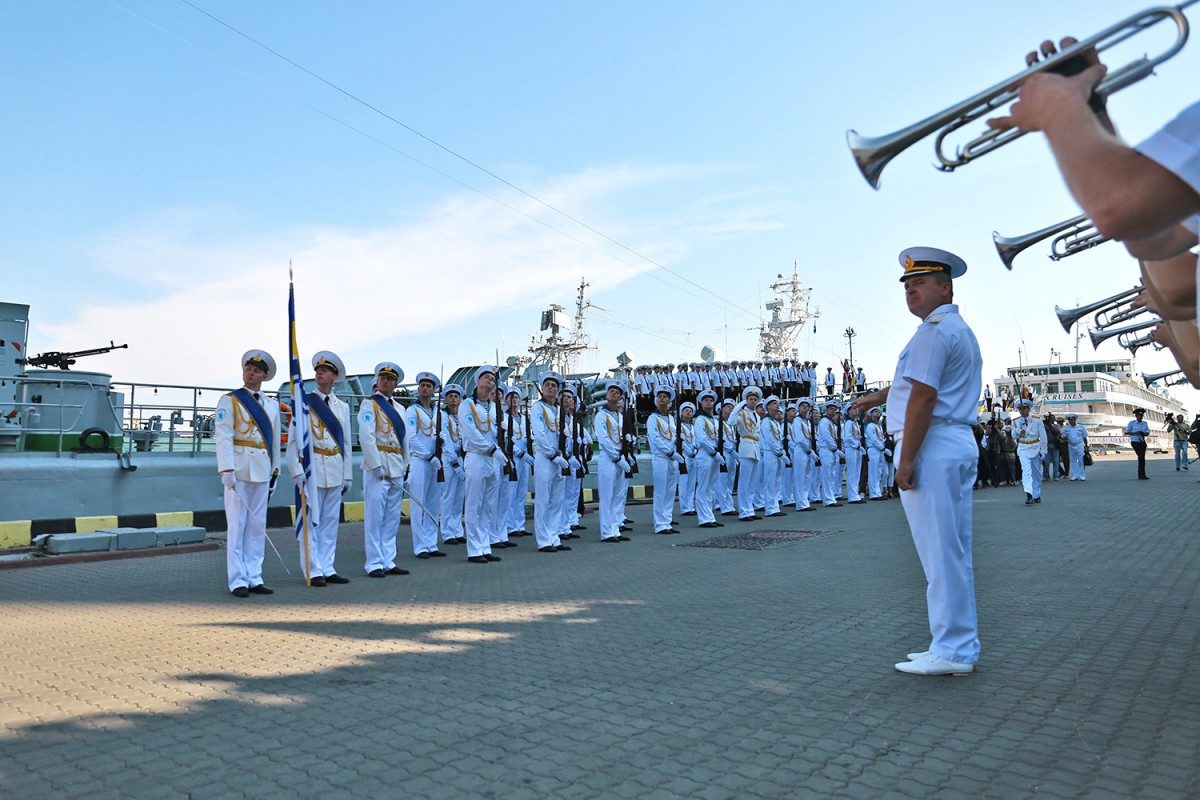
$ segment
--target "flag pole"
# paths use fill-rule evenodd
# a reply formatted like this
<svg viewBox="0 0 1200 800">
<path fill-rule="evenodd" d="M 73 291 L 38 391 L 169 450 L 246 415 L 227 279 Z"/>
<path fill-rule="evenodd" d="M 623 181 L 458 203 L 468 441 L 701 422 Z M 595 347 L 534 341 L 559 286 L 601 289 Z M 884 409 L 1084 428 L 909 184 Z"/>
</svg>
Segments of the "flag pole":
<svg viewBox="0 0 1200 800">
<path fill-rule="evenodd" d="M 293 422 L 297 421 L 297 413 L 306 418 L 302 411 L 301 406 L 304 402 L 302 381 L 297 387 L 298 369 L 298 351 L 295 332 L 294 305 L 294 280 L 292 260 L 289 258 L 289 333 L 292 365 L 292 382 Z M 309 518 L 307 496 L 307 479 L 297 487 L 297 510 L 302 521 L 302 539 L 304 558 L 304 574 L 306 587 L 311 587 L 311 556 Z M 301 442 L 309 431 L 305 430 L 298 438 L 301 441 L 289 442 L 289 446 L 302 446 Z M 297 432 L 301 427 L 297 422 Z M 305 455 L 301 453 L 302 461 Z"/>
</svg>

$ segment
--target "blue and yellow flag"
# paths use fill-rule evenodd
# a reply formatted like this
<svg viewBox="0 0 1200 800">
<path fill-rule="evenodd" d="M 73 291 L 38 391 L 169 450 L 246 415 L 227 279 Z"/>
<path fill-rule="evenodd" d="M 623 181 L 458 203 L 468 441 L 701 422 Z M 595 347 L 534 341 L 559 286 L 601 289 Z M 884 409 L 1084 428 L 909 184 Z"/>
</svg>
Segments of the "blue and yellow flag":
<svg viewBox="0 0 1200 800">
<path fill-rule="evenodd" d="M 297 485 L 295 492 L 295 519 L 297 540 L 302 540 L 305 551 L 306 579 L 308 576 L 308 536 L 310 518 L 318 517 L 319 492 L 308 493 L 307 489 L 312 485 L 312 471 L 313 455 L 311 429 L 309 422 L 307 405 L 304 401 L 304 385 L 300 370 L 300 363 L 296 332 L 294 290 L 291 270 L 289 267 L 289 295 L 288 306 L 291 396 L 292 400 L 292 436 L 289 440 L 289 446 L 299 447 L 299 454 L 304 476 L 303 486 Z"/>
</svg>

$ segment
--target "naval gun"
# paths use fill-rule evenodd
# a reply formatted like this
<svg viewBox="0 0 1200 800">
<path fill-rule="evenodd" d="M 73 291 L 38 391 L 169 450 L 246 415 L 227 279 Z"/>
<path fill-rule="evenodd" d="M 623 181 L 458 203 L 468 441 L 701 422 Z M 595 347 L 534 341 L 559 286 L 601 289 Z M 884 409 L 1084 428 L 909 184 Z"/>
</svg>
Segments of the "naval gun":
<svg viewBox="0 0 1200 800">
<path fill-rule="evenodd" d="M 39 368 L 53 368 L 68 370 L 71 364 L 75 364 L 78 358 L 108 353 L 118 349 L 128 349 L 128 344 L 116 345 L 111 339 L 109 346 L 74 352 L 51 351 L 39 354 L 26 359 L 16 359 L 16 364 Z"/>
</svg>

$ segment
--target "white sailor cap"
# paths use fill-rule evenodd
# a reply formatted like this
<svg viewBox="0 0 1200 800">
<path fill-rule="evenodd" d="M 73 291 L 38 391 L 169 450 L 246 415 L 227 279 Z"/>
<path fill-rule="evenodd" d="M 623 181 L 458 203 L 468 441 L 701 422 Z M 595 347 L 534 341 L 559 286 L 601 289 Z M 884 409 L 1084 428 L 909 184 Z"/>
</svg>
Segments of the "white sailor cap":
<svg viewBox="0 0 1200 800">
<path fill-rule="evenodd" d="M 518 386 L 515 385 L 511 386 L 505 385 L 503 389 L 503 396 L 506 398 L 515 394 L 520 400 L 524 397 L 522 389 Z"/>
<path fill-rule="evenodd" d="M 1065 415 L 1067 419 L 1077 419 L 1077 414 L 1074 412 L 1069 412 Z"/>
<path fill-rule="evenodd" d="M 477 368 L 474 375 L 475 382 L 477 383 L 482 375 L 490 373 L 497 382 L 499 378 L 498 370 L 495 365 L 485 364 Z"/>
<path fill-rule="evenodd" d="M 696 409 L 695 404 L 689 401 L 684 403 L 680 404 L 679 409 L 680 413 L 684 410 L 691 410 L 694 414 Z"/>
<path fill-rule="evenodd" d="M 374 367 L 374 374 L 377 379 L 383 376 L 394 378 L 398 382 L 403 380 L 404 372 L 398 365 L 393 362 L 381 362 Z"/>
<path fill-rule="evenodd" d="M 572 384 L 567 382 L 561 386 L 560 391 L 560 395 L 565 395 L 570 394 L 573 398 L 577 394 L 576 390 Z"/>
<path fill-rule="evenodd" d="M 558 372 L 552 371 L 548 371 L 541 376 L 540 385 L 544 385 L 547 381 L 552 380 L 560 387 L 563 383 L 562 377 Z"/>
<path fill-rule="evenodd" d="M 731 407 L 736 405 L 735 401 L 731 398 L 727 398 L 722 400 L 720 404 L 723 407 L 727 406 L 731 406 Z"/>
<path fill-rule="evenodd" d="M 441 386 L 441 382 L 439 378 L 431 372 L 421 371 L 416 376 L 417 385 L 423 382 L 429 382 L 436 391 Z"/>
<path fill-rule="evenodd" d="M 741 393 L 741 400 L 746 401 L 751 394 L 753 394 L 761 398 L 762 396 L 762 392 L 760 388 L 756 386 L 746 386 Z"/>
<path fill-rule="evenodd" d="M 1027 398 L 1020 398 L 1016 404 L 1018 408 L 1027 407 L 1031 408 L 1033 404 L 1031 400 Z"/>
<path fill-rule="evenodd" d="M 697 402 L 702 402 L 706 398 L 712 398 L 715 404 L 717 397 L 716 393 L 710 389 L 706 389 L 699 394 L 697 398 Z"/>
<path fill-rule="evenodd" d="M 772 403 L 779 404 L 779 397 L 772 395 L 766 397 L 763 402 L 766 406 Z"/>
<path fill-rule="evenodd" d="M 674 388 L 666 384 L 660 384 L 655 387 L 654 396 L 656 397 L 660 394 L 664 393 L 668 394 L 670 400 L 674 401 L 675 393 Z"/>
<path fill-rule="evenodd" d="M 800 399 L 796 405 L 798 408 L 805 405 L 812 406 L 811 400 L 806 399 Z"/>
<path fill-rule="evenodd" d="M 507 396 L 509 388 L 507 384 L 499 383 L 494 387 L 499 397 L 503 398 Z"/>
<path fill-rule="evenodd" d="M 882 414 L 882 409 L 879 405 L 868 409 L 868 415 L 878 414 Z"/>
<path fill-rule="evenodd" d="M 612 389 L 616 389 L 624 395 L 625 389 L 618 381 L 610 380 L 605 383 L 605 391 L 606 393 Z"/>
<path fill-rule="evenodd" d="M 961 258 L 945 250 L 929 247 L 911 247 L 899 253 L 899 261 L 904 270 L 899 280 L 902 282 L 906 279 L 917 275 L 935 273 L 944 273 L 952 279 L 960 277 L 967 271 L 967 265 Z"/>
<path fill-rule="evenodd" d="M 276 375 L 276 364 L 273 358 L 265 350 L 257 349 L 252 349 L 243 354 L 241 364 L 244 367 L 251 364 L 262 370 L 266 373 L 264 380 L 270 380 Z"/>
<path fill-rule="evenodd" d="M 457 393 L 461 398 L 466 394 L 462 386 L 456 383 L 447 383 L 442 393 L 444 396 L 451 393 Z"/>
<path fill-rule="evenodd" d="M 829 401 L 824 404 L 824 410 L 827 411 L 831 408 L 839 410 L 841 409 L 840 403 L 837 401 Z"/>
<path fill-rule="evenodd" d="M 341 359 L 331 351 L 323 350 L 315 354 L 312 359 L 312 365 L 314 369 L 324 366 L 330 368 L 339 376 L 345 376 L 345 368 Z"/>
</svg>

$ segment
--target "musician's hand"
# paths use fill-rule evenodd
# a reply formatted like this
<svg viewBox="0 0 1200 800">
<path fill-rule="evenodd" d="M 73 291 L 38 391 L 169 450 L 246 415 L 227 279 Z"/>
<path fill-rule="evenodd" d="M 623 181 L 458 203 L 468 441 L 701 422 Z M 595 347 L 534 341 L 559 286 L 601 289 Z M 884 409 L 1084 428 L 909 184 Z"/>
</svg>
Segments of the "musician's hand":
<svg viewBox="0 0 1200 800">
<path fill-rule="evenodd" d="M 913 463 L 902 463 L 896 468 L 895 475 L 895 484 L 901 490 L 910 490 L 916 487 L 915 476 L 915 468 Z"/>
<path fill-rule="evenodd" d="M 997 131 L 1018 128 L 1026 132 L 1046 129 L 1064 109 L 1089 104 L 1096 86 L 1105 76 L 1107 69 L 1100 61 L 1095 48 L 1080 53 L 1078 59 L 1071 58 L 1054 71 L 1037 73 L 1029 77 L 1020 88 L 1017 102 L 1010 108 L 1009 116 L 989 119 L 986 124 Z M 1059 53 L 1052 41 L 1046 40 L 1040 46 L 1040 56 L 1048 58 Z M 1026 66 L 1032 66 L 1040 60 L 1038 51 L 1031 51 L 1025 56 Z M 1072 37 L 1062 39 L 1059 46 L 1064 50 L 1078 41 Z M 1098 114 L 1104 110 L 1101 103 L 1093 107 Z M 1068 74 L 1081 65 L 1087 67 L 1075 74 Z"/>
</svg>

